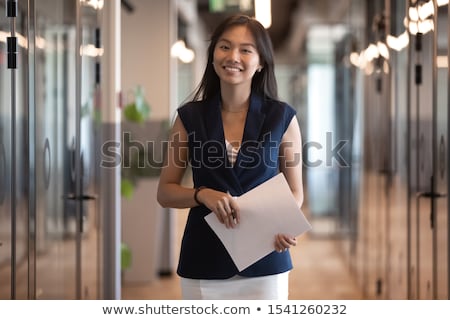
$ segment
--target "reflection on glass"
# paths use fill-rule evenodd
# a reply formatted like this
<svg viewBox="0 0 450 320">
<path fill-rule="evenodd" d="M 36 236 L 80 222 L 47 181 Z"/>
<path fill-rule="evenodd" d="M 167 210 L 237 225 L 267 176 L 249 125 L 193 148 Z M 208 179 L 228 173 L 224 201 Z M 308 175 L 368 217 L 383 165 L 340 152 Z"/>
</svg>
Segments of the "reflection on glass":
<svg viewBox="0 0 450 320">
<path fill-rule="evenodd" d="M 97 159 L 100 148 L 100 130 L 101 108 L 99 99 L 100 61 L 103 51 L 100 42 L 101 38 L 98 23 L 99 10 L 103 7 L 103 1 L 87 1 L 88 6 L 81 6 L 81 81 L 80 141 L 81 163 L 81 187 L 85 200 L 81 208 L 83 217 L 81 245 L 82 258 L 81 265 L 81 293 L 83 299 L 97 299 L 101 296 L 99 290 L 101 268 L 99 262 L 100 251 L 98 202 L 100 173 Z"/>
<path fill-rule="evenodd" d="M 435 121 L 435 146 L 434 155 L 436 159 L 434 176 L 436 177 L 436 185 L 435 189 L 438 194 L 447 196 L 436 198 L 436 234 L 437 232 L 436 242 L 437 254 L 435 263 L 437 267 L 436 270 L 436 283 L 435 298 L 448 300 L 449 296 L 448 280 L 449 282 L 449 268 L 448 257 L 449 251 L 448 234 L 450 230 L 448 228 L 448 219 L 449 207 L 448 196 L 449 192 L 448 187 L 448 141 L 449 135 L 448 128 L 449 124 L 448 109 L 449 76 L 448 61 L 449 48 L 448 35 L 448 26 L 449 22 L 448 15 L 449 9 L 447 5 L 442 7 L 438 7 L 436 35 L 437 42 L 436 73 L 436 91 L 437 97 Z"/>
<path fill-rule="evenodd" d="M 0 19 L 0 299 L 11 299 L 13 290 L 17 299 L 35 298 L 40 299 L 99 299 L 99 265 L 98 209 L 97 202 L 99 173 L 96 164 L 99 147 L 100 106 L 98 96 L 99 67 L 102 51 L 97 42 L 99 10 L 103 7 L 103 1 L 85 1 L 81 4 L 75 0 L 34 0 L 35 12 L 27 13 L 28 3 L 21 4 L 16 23 L 16 33 L 19 44 L 18 65 L 24 66 L 16 70 L 15 91 L 11 83 L 11 71 L 6 68 L 6 37 L 10 36 L 8 19 Z M 15 179 L 16 189 L 15 267 L 11 269 L 12 256 L 11 199 L 12 163 L 16 165 Z M 16 140 L 15 147 L 19 156 L 13 160 L 11 140 L 12 123 L 16 124 Z M 13 94 L 16 99 L 16 117 L 12 119 L 11 98 Z M 0 15 L 5 16 L 4 1 L 0 1 Z M 11 287 L 13 270 L 16 275 L 15 287 Z M 30 174 L 35 174 L 35 184 L 30 185 Z M 81 191 L 76 189 L 77 179 L 81 181 Z M 29 30 L 35 39 L 27 39 Z M 76 149 L 79 140 L 81 150 Z M 36 219 L 32 220 L 34 208 Z"/>
<path fill-rule="evenodd" d="M 36 48 L 35 66 L 36 136 L 35 146 L 36 172 L 36 232 L 37 236 L 36 289 L 38 299 L 75 299 L 75 282 L 76 262 L 74 233 L 75 225 L 75 213 L 73 201 L 68 198 L 73 191 L 73 180 L 70 174 L 70 142 L 75 135 L 74 104 L 75 88 L 74 84 L 75 72 L 75 45 L 76 27 L 74 18 L 76 14 L 74 1 L 46 0 L 36 0 L 36 36 L 40 41 Z"/>
<path fill-rule="evenodd" d="M 6 67 L 6 36 L 9 35 L 9 27 L 5 22 L 0 25 L 0 300 L 6 299 L 10 299 L 11 295 L 11 238 L 10 195 L 9 189 L 11 176 L 10 175 L 10 167 L 11 161 L 10 152 L 5 152 L 10 149 L 10 143 L 11 121 L 10 117 L 11 95 L 11 78 L 10 73 Z M 0 5 L 0 16 L 5 17 L 4 7 Z M 7 20 L 3 18 L 1 21 Z"/>
</svg>

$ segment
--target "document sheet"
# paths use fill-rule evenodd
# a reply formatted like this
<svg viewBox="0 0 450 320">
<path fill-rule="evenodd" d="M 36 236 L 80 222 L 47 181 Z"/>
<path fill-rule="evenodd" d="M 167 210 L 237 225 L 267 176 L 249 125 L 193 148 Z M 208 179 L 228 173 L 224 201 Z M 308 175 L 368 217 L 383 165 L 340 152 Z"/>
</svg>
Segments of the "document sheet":
<svg viewBox="0 0 450 320">
<path fill-rule="evenodd" d="M 240 272 L 252 264 L 275 250 L 274 246 L 275 236 L 280 233 L 291 235 L 297 237 L 311 229 L 311 225 L 307 220 L 295 200 L 287 182 L 283 174 L 279 174 L 244 194 L 235 198 L 240 208 L 240 223 L 233 228 L 228 229 L 222 224 L 218 220 L 214 213 L 208 214 L 205 219 L 210 226 L 221 240 Z"/>
</svg>

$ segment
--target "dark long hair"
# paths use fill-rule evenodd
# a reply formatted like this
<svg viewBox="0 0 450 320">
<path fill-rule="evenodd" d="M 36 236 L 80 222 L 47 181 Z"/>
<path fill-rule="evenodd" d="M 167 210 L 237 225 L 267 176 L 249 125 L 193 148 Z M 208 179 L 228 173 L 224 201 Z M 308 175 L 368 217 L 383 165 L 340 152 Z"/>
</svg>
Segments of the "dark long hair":
<svg viewBox="0 0 450 320">
<path fill-rule="evenodd" d="M 266 29 L 255 19 L 245 15 L 232 15 L 224 20 L 213 32 L 208 49 L 208 58 L 206 67 L 201 81 L 193 96 L 192 101 L 212 99 L 220 90 L 220 80 L 215 71 L 213 65 L 213 58 L 215 47 L 223 33 L 233 26 L 246 26 L 250 31 L 254 37 L 262 68 L 261 72 L 256 72 L 252 80 L 252 91 L 266 98 L 278 100 L 277 85 L 274 70 L 274 58 L 272 42 Z"/>
</svg>

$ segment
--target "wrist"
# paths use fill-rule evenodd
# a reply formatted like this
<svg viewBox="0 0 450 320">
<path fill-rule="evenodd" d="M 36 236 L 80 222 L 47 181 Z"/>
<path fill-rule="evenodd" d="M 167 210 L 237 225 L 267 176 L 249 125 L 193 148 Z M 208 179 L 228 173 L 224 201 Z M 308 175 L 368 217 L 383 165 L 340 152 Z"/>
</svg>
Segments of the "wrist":
<svg viewBox="0 0 450 320">
<path fill-rule="evenodd" d="M 201 186 L 196 188 L 195 189 L 194 194 L 194 198 L 195 202 L 199 205 L 203 205 L 203 204 L 199 199 L 199 192 L 207 187 Z"/>
</svg>

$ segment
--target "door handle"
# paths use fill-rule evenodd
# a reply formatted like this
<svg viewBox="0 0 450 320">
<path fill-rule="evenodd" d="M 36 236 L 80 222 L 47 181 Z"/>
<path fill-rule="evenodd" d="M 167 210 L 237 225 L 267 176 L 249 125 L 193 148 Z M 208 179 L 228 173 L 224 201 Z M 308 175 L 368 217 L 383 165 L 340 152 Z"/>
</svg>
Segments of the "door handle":
<svg viewBox="0 0 450 320">
<path fill-rule="evenodd" d="M 96 195 L 83 194 L 80 196 L 76 196 L 75 194 L 71 193 L 67 195 L 63 198 L 70 200 L 77 200 L 82 201 L 91 200 L 95 200 L 99 197 Z"/>
<path fill-rule="evenodd" d="M 97 195 L 83 194 L 80 196 L 76 196 L 76 195 L 72 193 L 68 193 L 64 198 L 69 200 L 84 201 L 96 200 L 98 197 Z M 83 207 L 81 208 L 82 212 L 82 213 L 79 220 L 80 230 L 82 233 L 84 230 L 84 224 L 83 226 L 84 218 Z"/>
<path fill-rule="evenodd" d="M 439 193 L 433 192 L 420 192 L 416 194 L 417 196 L 418 197 L 429 198 L 433 199 L 445 197 L 448 195 L 446 194 Z"/>
<path fill-rule="evenodd" d="M 435 203 L 434 199 L 446 197 L 448 195 L 446 194 L 440 193 L 432 191 L 422 192 L 420 192 L 416 193 L 417 199 L 418 202 L 420 198 L 427 198 L 431 200 L 431 204 L 430 221 L 430 226 L 432 230 L 434 228 L 435 220 Z"/>
<path fill-rule="evenodd" d="M 97 195 L 91 195 L 83 194 L 82 196 L 81 194 L 80 200 L 84 201 L 85 200 L 95 200 L 97 199 Z"/>
<path fill-rule="evenodd" d="M 391 175 L 395 172 L 393 170 L 385 169 L 380 169 L 382 170 L 378 170 L 378 173 L 382 175 Z"/>
</svg>

